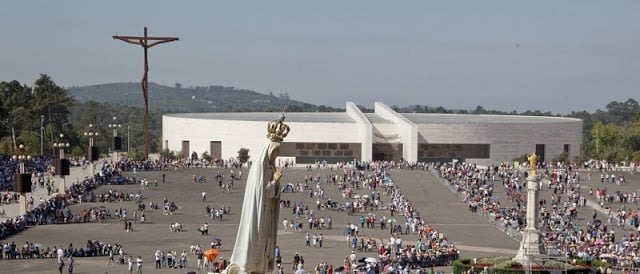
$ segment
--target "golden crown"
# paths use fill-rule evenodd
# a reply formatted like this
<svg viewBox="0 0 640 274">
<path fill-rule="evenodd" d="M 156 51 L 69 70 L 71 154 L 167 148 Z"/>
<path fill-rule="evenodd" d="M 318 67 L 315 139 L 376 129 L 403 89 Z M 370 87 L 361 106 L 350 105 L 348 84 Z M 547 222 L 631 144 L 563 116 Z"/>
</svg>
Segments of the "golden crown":
<svg viewBox="0 0 640 274">
<path fill-rule="evenodd" d="M 282 114 L 279 119 L 270 121 L 267 126 L 267 130 L 268 132 L 267 136 L 271 141 L 278 142 L 282 142 L 285 137 L 287 136 L 290 131 L 290 130 L 289 126 L 284 123 L 285 118 L 284 114 Z"/>
</svg>

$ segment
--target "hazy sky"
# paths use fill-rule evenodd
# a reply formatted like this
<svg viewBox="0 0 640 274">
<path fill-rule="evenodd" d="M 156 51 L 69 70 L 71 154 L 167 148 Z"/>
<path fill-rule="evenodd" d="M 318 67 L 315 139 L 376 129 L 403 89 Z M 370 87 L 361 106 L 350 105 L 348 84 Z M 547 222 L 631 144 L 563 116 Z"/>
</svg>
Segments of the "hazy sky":
<svg viewBox="0 0 640 274">
<path fill-rule="evenodd" d="M 288 93 L 292 99 L 341 107 L 347 99 L 370 108 L 376 100 L 399 106 L 414 104 L 472 109 L 479 104 L 488 109 L 515 110 L 539 109 L 556 113 L 603 108 L 612 100 L 640 99 L 640 1 L 290 1 L 49 1 L 3 0 L 0 5 L 0 80 L 18 80 L 32 85 L 39 73 L 48 73 L 59 84 L 65 86 L 97 84 L 111 82 L 138 82 L 142 73 L 142 51 L 140 47 L 112 39 L 111 35 L 142 35 L 144 25 L 148 26 L 150 35 L 179 37 L 180 41 L 156 46 L 150 50 L 150 81 L 170 85 L 219 85 L 250 89 L 265 93 Z"/>
</svg>

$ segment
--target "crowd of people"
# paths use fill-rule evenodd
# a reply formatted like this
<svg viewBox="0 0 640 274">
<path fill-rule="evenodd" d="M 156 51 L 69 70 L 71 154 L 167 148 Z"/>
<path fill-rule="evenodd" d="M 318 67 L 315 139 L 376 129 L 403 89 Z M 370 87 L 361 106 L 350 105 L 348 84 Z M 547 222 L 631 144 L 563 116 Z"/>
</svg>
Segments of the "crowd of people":
<svg viewBox="0 0 640 274">
<path fill-rule="evenodd" d="M 0 247 L 2 248 L 2 254 L 0 258 L 5 260 L 24 259 L 55 258 L 62 256 L 63 257 L 67 257 L 71 256 L 76 257 L 85 257 L 108 256 L 113 260 L 116 254 L 119 254 L 121 260 L 125 254 L 123 247 L 118 243 L 113 244 L 95 240 L 90 240 L 80 247 L 75 246 L 70 242 L 66 248 L 61 245 L 47 246 L 37 243 L 28 241 L 21 245 L 11 242 L 0 243 Z"/>
<path fill-rule="evenodd" d="M 83 211 L 82 213 L 74 213 L 67 207 L 71 204 L 82 202 L 95 196 L 93 192 L 99 186 L 111 183 L 113 178 L 121 175 L 121 171 L 117 169 L 111 164 L 104 163 L 96 174 L 92 177 L 88 177 L 82 180 L 78 180 L 69 186 L 65 195 L 56 195 L 46 199 L 36 202 L 32 199 L 28 202 L 30 206 L 26 214 L 19 216 L 8 218 L 0 223 L 0 240 L 22 231 L 30 226 L 36 225 L 59 224 L 78 222 L 85 222 L 88 220 L 100 220 L 107 216 L 106 213 L 96 209 Z M 52 166 L 46 166 L 41 169 L 46 170 L 53 168 Z M 32 172 L 39 172 L 37 169 Z M 90 217 L 95 216 L 95 218 Z"/>
<path fill-rule="evenodd" d="M 548 191 L 547 198 L 541 198 L 536 205 L 538 214 L 538 228 L 543 234 L 543 244 L 548 254 L 565 256 L 576 259 L 606 261 L 618 268 L 640 268 L 640 229 L 639 216 L 640 210 L 627 208 L 629 204 L 633 205 L 638 194 L 618 191 L 608 192 L 607 184 L 625 184 L 624 175 L 605 169 L 600 181 L 602 188 L 581 190 L 581 177 L 579 167 L 574 165 L 543 163 L 539 168 L 538 189 Z M 461 195 L 471 211 L 475 212 L 479 206 L 481 214 L 506 231 L 514 231 L 517 237 L 526 225 L 526 169 L 521 169 L 505 164 L 483 168 L 467 163 L 459 163 L 455 165 L 446 164 L 434 164 L 433 168 L 450 187 Z M 588 196 L 593 196 L 598 203 L 591 216 L 581 216 L 582 222 L 578 219 L 579 209 L 587 205 Z M 492 193 L 496 187 L 503 187 L 506 194 L 505 200 L 498 199 Z M 591 180 L 591 171 L 584 170 L 583 175 L 587 173 L 587 180 Z M 621 206 L 614 210 L 614 202 Z M 604 215 L 602 220 L 597 217 Z"/>
<path fill-rule="evenodd" d="M 301 219 L 308 219 L 308 226 L 304 235 L 305 246 L 322 248 L 322 229 L 326 229 L 331 217 L 325 218 L 325 211 L 343 211 L 354 218 L 354 222 L 347 225 L 343 231 L 347 239 L 347 244 L 352 252 L 345 257 L 344 264 L 338 263 L 334 270 L 334 264 L 324 262 L 314 266 L 316 273 L 326 273 L 337 271 L 351 272 L 368 270 L 378 272 L 391 268 L 413 271 L 428 267 L 449 265 L 458 257 L 459 253 L 454 243 L 422 218 L 396 184 L 391 180 L 388 170 L 394 168 L 425 170 L 427 166 L 421 163 L 412 164 L 401 162 L 380 161 L 354 165 L 345 163 L 334 166 L 318 163 L 306 167 L 310 173 L 293 185 L 293 192 L 309 193 L 309 197 L 316 200 L 315 207 L 305 206 L 300 202 L 292 203 L 292 213 L 295 218 L 291 220 L 286 219 L 282 222 L 285 230 L 297 231 L 298 223 L 302 229 Z M 389 232 L 390 236 L 388 240 L 367 236 L 369 229 L 381 229 Z M 334 187 L 344 195 L 335 201 L 324 192 L 326 187 Z M 295 257 L 292 269 L 305 268 L 299 261 L 295 263 Z M 403 238 L 413 238 L 418 237 L 418 242 L 403 242 Z M 364 256 L 371 256 L 373 252 L 375 260 L 363 261 Z M 311 175 L 316 169 L 327 173 Z M 283 201 L 280 206 L 287 207 L 287 202 Z M 362 195 L 356 193 L 367 193 Z"/>
<path fill-rule="evenodd" d="M 20 161 L 7 155 L 0 155 L 0 192 L 11 191 L 15 190 L 14 177 L 16 173 L 20 172 Z M 52 174 L 54 170 L 53 167 L 54 159 L 50 157 L 34 157 L 24 161 L 25 173 L 36 175 L 32 179 L 43 187 L 44 187 L 44 177 L 49 174 Z M 4 198 L 3 201 L 7 201 Z"/>
<path fill-rule="evenodd" d="M 392 181 L 388 171 L 394 168 L 435 171 L 467 204 L 469 211 L 484 215 L 505 231 L 506 227 L 517 236 L 526 225 L 526 171 L 507 164 L 481 168 L 470 163 L 446 164 L 433 164 L 381 161 L 368 163 L 327 165 L 320 163 L 308 166 L 308 175 L 290 186 L 290 192 L 300 192 L 316 201 L 314 205 L 284 200 L 279 204 L 283 208 L 291 208 L 294 217 L 282 223 L 286 231 L 306 231 L 305 240 L 309 247 L 322 247 L 323 237 L 322 230 L 332 228 L 331 214 L 342 212 L 354 217 L 354 221 L 345 230 L 350 250 L 341 266 L 346 271 L 374 269 L 379 272 L 391 269 L 417 270 L 431 267 L 448 265 L 458 257 L 458 250 L 453 242 L 426 221 L 407 199 L 397 184 Z M 547 166 L 542 166 L 540 189 L 548 190 L 551 198 L 539 200 L 539 229 L 544 232 L 544 246 L 549 251 L 574 258 L 607 260 L 616 265 L 640 267 L 640 234 L 636 232 L 640 222 L 638 210 L 627 210 L 623 205 L 637 201 L 638 193 L 609 192 L 606 184 L 625 184 L 624 176 L 613 174 L 602 181 L 603 186 L 595 191 L 589 190 L 603 206 L 618 203 L 623 206 L 617 210 L 610 209 L 605 215 L 606 219 L 602 221 L 596 219 L 596 210 L 590 221 L 583 225 L 578 222 L 578 210 L 586 205 L 587 191 L 580 188 L 580 174 L 575 166 Z M 122 170 L 165 170 L 176 163 L 164 161 L 135 161 L 124 158 L 115 165 L 103 164 L 94 177 L 77 181 L 69 186 L 68 194 L 52 197 L 35 206 L 25 215 L 10 219 L 0 224 L 0 240 L 24 229 L 28 226 L 79 221 L 97 221 L 112 217 L 110 212 L 93 207 L 75 215 L 67 208 L 69 204 L 85 201 L 98 201 L 105 202 L 135 199 L 137 193 L 125 193 L 110 189 L 95 194 L 96 187 L 111 183 L 113 177 L 120 176 Z M 187 268 L 187 253 L 160 252 L 155 261 L 160 257 L 160 267 Z M 56 250 L 27 243 L 28 245 L 9 249 L 19 251 L 18 258 L 47 257 Z M 221 221 L 230 209 L 225 205 L 217 208 L 206 205 L 207 216 Z M 367 237 L 368 229 L 388 230 L 390 237 L 386 239 Z M 90 249 L 81 248 L 69 254 L 76 256 L 99 256 L 105 253 L 87 253 Z M 324 190 L 332 186 L 343 194 L 342 199 L 328 196 Z M 163 206 L 167 215 L 179 208 L 165 198 Z M 334 269 L 332 264 L 324 262 L 314 267 L 320 273 Z M 507 194 L 501 199 L 493 194 L 498 187 Z M 362 256 L 375 254 L 375 261 L 361 261 Z M 621 230 L 626 223 L 635 231 Z M 234 168 L 233 161 L 227 161 L 227 168 Z M 208 229 L 201 229 L 199 233 L 208 234 Z M 18 197 L 1 197 L 5 200 L 12 200 Z M 613 228 L 625 233 L 613 233 Z M 284 185 L 283 190 L 289 190 L 289 185 Z"/>
</svg>

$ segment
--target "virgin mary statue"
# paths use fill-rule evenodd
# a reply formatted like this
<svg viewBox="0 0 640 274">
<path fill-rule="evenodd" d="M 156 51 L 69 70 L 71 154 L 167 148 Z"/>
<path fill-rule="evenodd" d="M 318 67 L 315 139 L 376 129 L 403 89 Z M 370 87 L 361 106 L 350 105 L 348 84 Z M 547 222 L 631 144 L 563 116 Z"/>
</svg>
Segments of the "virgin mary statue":
<svg viewBox="0 0 640 274">
<path fill-rule="evenodd" d="M 239 227 L 229 266 L 222 272 L 226 274 L 269 273 L 274 269 L 275 253 L 275 246 L 277 235 L 280 195 L 280 185 L 279 181 L 282 175 L 281 170 L 275 168 L 275 160 L 279 154 L 280 144 L 289 132 L 289 128 L 284 122 L 284 114 L 279 119 L 269 122 L 267 128 L 269 140 L 255 157 L 251 159 L 252 165 L 248 174 Z"/>
</svg>

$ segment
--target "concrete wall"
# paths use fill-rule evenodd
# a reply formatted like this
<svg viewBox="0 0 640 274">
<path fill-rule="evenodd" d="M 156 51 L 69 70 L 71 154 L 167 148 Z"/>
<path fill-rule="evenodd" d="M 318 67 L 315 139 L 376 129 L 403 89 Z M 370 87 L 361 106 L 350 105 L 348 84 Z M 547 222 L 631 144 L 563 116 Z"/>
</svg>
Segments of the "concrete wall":
<svg viewBox="0 0 640 274">
<path fill-rule="evenodd" d="M 484 165 L 511 160 L 523 154 L 529 154 L 535 151 L 535 144 L 545 144 L 545 160 L 549 161 L 557 155 L 563 152 L 564 144 L 570 144 L 570 159 L 580 154 L 580 146 L 582 142 L 582 121 L 560 121 L 556 123 L 547 122 L 534 124 L 533 123 L 521 124 L 509 123 L 493 124 L 418 124 L 419 139 L 421 143 L 466 144 L 491 144 L 490 159 L 466 159 Z"/>
<path fill-rule="evenodd" d="M 403 147 L 403 158 L 407 161 L 414 162 L 418 160 L 418 128 L 415 124 L 399 114 L 389 107 L 380 102 L 375 102 L 374 109 L 375 113 L 385 119 L 390 121 L 396 125 L 398 134 L 401 135 Z"/>
<path fill-rule="evenodd" d="M 177 117 L 163 116 L 162 123 L 162 142 L 164 147 L 166 140 L 167 149 L 174 151 L 181 151 L 183 139 L 190 142 L 190 152 L 196 151 L 200 156 L 204 151 L 210 152 L 210 141 L 221 141 L 222 159 L 237 158 L 237 151 L 241 148 L 248 148 L 250 155 L 259 150 L 268 140 L 266 136 L 267 121 L 210 120 L 206 119 L 193 119 Z M 331 142 L 360 143 L 360 136 L 358 131 L 354 129 L 355 123 L 293 123 L 288 123 L 292 130 L 283 142 Z"/>
<path fill-rule="evenodd" d="M 451 123 L 415 124 L 381 103 L 375 103 L 376 114 L 393 123 L 373 123 L 360 121 L 362 113 L 353 108 L 358 106 L 348 104 L 347 108 L 350 116 L 357 123 L 337 123 L 291 122 L 287 123 L 292 129 L 285 142 L 362 143 L 361 159 L 367 160 L 372 158 L 372 143 L 403 143 L 403 158 L 410 161 L 418 161 L 418 144 L 490 144 L 490 159 L 466 159 L 484 165 L 507 161 L 522 155 L 534 152 L 536 144 L 545 144 L 545 160 L 549 161 L 564 150 L 564 144 L 570 144 L 570 159 L 580 154 L 582 139 L 582 121 L 565 119 L 547 120 L 536 123 L 471 123 L 467 124 Z M 183 139 L 190 142 L 190 152 L 196 151 L 200 155 L 205 151 L 210 152 L 210 141 L 220 141 L 222 159 L 236 158 L 239 148 L 248 148 L 251 155 L 260 149 L 267 140 L 266 135 L 266 126 L 269 121 L 249 121 L 202 119 L 175 117 L 164 115 L 162 125 L 162 147 L 174 151 L 181 151 Z"/>
<path fill-rule="evenodd" d="M 360 110 L 353 102 L 347 102 L 346 107 L 346 112 L 357 124 L 357 130 L 360 138 L 361 144 L 361 161 L 372 161 L 372 125 L 366 117 Z"/>
</svg>

